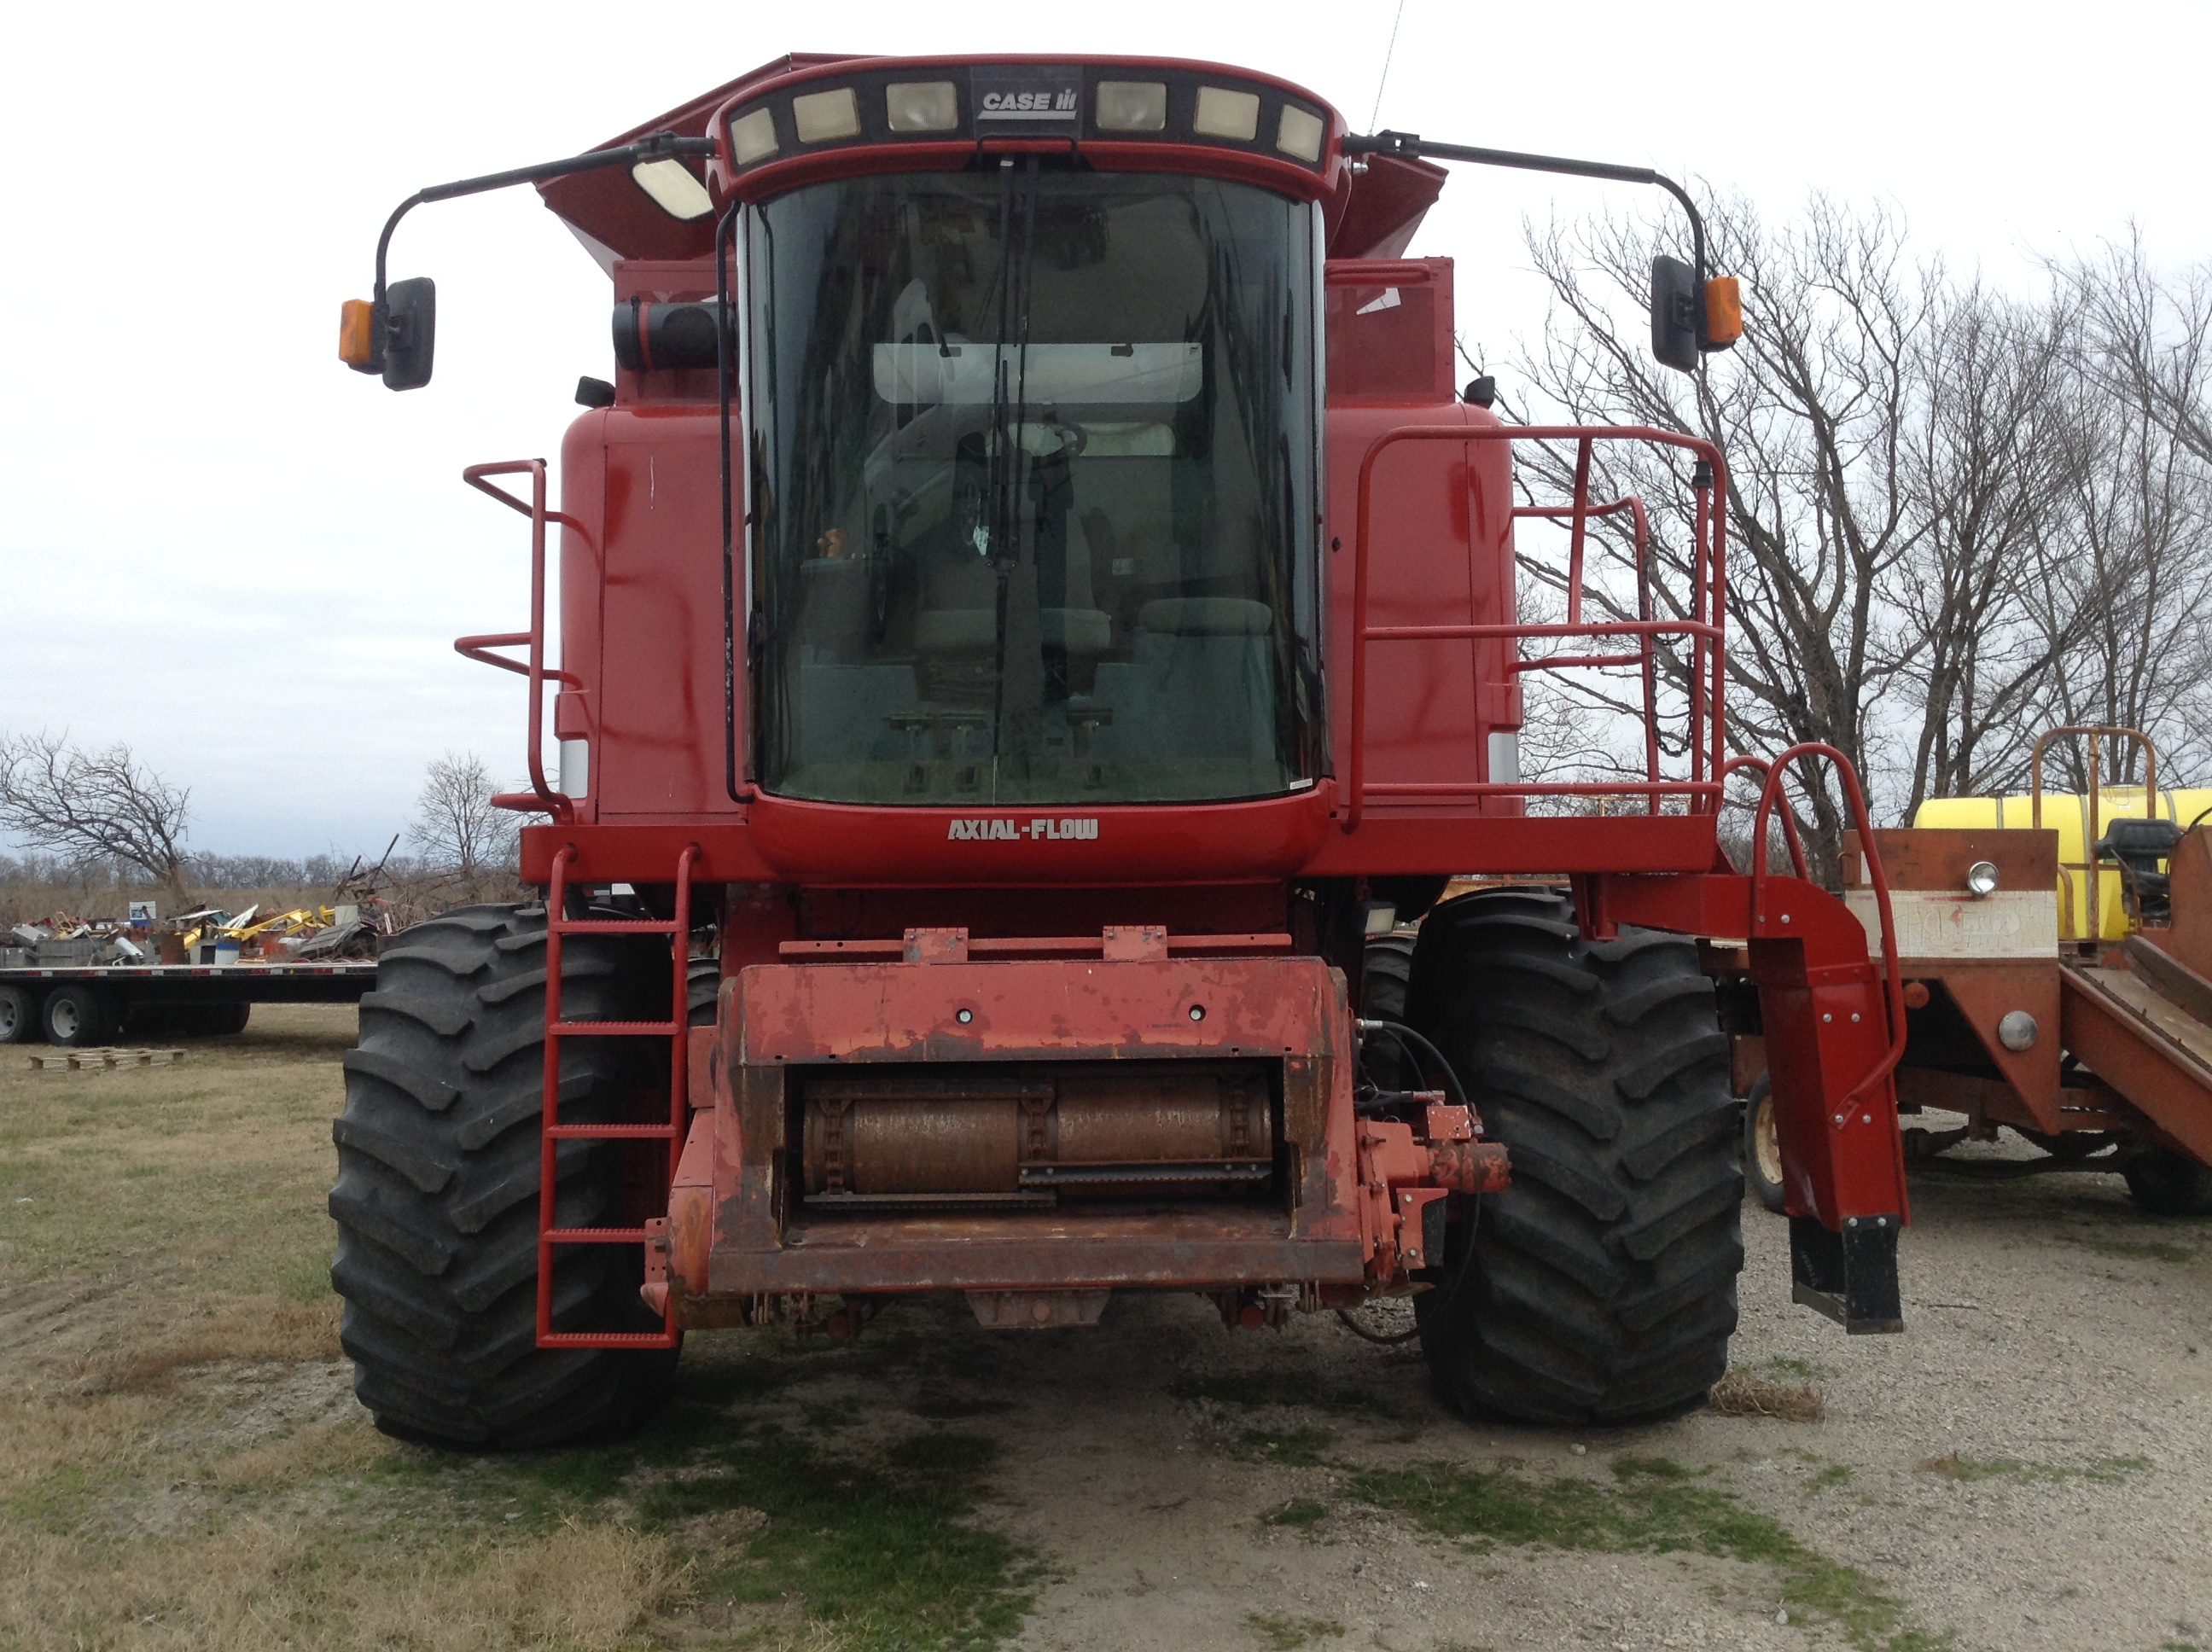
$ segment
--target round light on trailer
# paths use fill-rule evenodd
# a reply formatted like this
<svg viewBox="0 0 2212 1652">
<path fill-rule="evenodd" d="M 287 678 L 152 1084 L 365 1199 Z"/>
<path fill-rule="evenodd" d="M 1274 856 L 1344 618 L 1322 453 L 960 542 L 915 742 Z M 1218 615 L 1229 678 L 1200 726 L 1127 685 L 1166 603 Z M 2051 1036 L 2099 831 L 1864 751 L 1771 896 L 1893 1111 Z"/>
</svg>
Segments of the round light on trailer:
<svg viewBox="0 0 2212 1652">
<path fill-rule="evenodd" d="M 893 83 L 885 88 L 887 123 L 893 132 L 933 132 L 956 130 L 959 122 L 956 85 L 951 81 Z"/>
<path fill-rule="evenodd" d="M 2005 1014 L 1998 1022 L 1997 1035 L 1999 1042 L 2007 1050 L 2017 1054 L 2025 1052 L 2033 1046 L 2039 1036 L 2039 1026 L 2035 1017 L 2027 1011 L 2014 1010 Z"/>
<path fill-rule="evenodd" d="M 678 220 L 692 220 L 711 214 L 714 203 L 704 186 L 685 164 L 672 157 L 639 163 L 632 167 L 633 180 L 665 211 Z"/>
<path fill-rule="evenodd" d="M 1100 81 L 1096 88 L 1096 124 L 1102 131 L 1155 131 L 1164 130 L 1166 118 L 1166 88 L 1164 82 L 1138 82 L 1121 81 Z"/>
<path fill-rule="evenodd" d="M 1971 865 L 1966 875 L 1966 889 L 1976 897 L 1986 897 L 1997 890 L 2000 881 L 1998 869 L 1991 861 L 1979 860 Z"/>
</svg>

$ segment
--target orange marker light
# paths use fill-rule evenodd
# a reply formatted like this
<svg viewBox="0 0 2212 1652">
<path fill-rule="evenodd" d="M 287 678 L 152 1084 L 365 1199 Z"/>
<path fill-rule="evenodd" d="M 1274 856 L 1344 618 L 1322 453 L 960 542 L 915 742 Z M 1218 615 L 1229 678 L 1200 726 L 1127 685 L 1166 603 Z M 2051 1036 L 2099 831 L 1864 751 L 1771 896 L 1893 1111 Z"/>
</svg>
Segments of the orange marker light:
<svg viewBox="0 0 2212 1652">
<path fill-rule="evenodd" d="M 342 361 L 357 370 L 371 370 L 374 358 L 374 306 L 369 301 L 350 300 L 343 303 L 338 355 Z"/>
<path fill-rule="evenodd" d="M 1710 278 L 1705 284 L 1705 326 L 1706 342 L 1711 349 L 1731 348 L 1741 337 L 1744 330 L 1739 280 L 1732 276 Z"/>
</svg>

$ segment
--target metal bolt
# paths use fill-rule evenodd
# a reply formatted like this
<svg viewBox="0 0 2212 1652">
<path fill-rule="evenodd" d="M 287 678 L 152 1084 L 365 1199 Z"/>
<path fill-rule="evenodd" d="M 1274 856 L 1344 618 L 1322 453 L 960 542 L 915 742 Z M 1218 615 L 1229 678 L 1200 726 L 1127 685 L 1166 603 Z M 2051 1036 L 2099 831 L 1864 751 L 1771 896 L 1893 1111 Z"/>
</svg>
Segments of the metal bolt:
<svg viewBox="0 0 2212 1652">
<path fill-rule="evenodd" d="M 963 1025 L 972 1023 L 974 1017 L 972 1010 L 963 1007 L 957 1011 L 956 1020 Z"/>
<path fill-rule="evenodd" d="M 1781 915 L 1781 922 L 1785 925 L 1789 924 L 1792 921 L 1790 914 L 1785 914 Z"/>
<path fill-rule="evenodd" d="M 1853 1023 L 1858 1023 L 1861 1020 L 1861 1015 L 1857 1012 L 1852 1012 L 1850 1018 Z"/>
<path fill-rule="evenodd" d="M 1832 1023 L 1833 1017 L 1832 1012 L 1824 1012 L 1822 1019 L 1824 1023 Z"/>
<path fill-rule="evenodd" d="M 1204 1019 L 1206 1012 L 1203 1005 L 1193 1005 L 1189 1011 L 1189 1018 L 1194 1022 L 1200 1022 Z"/>
<path fill-rule="evenodd" d="M 1866 1114 L 1862 1115 L 1862 1122 L 1865 1124 L 1871 1124 L 1871 1117 L 1870 1114 Z"/>
<path fill-rule="evenodd" d="M 1851 1217 L 1846 1218 L 1846 1225 L 1850 1228 L 1856 1228 L 1858 1224 L 1858 1218 Z"/>
<path fill-rule="evenodd" d="M 1834 1123 L 1839 1127 L 1846 1123 L 1846 1115 L 1838 1114 L 1834 1116 Z"/>
</svg>

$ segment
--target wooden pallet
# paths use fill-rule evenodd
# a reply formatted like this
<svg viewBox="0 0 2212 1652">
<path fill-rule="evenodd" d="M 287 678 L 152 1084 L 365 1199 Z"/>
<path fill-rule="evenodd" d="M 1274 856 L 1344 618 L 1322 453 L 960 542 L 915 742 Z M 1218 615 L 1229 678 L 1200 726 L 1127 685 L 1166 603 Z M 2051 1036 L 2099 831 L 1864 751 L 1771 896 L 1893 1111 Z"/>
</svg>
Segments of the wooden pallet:
<svg viewBox="0 0 2212 1652">
<path fill-rule="evenodd" d="M 112 1069 L 122 1067 L 172 1065 L 183 1060 L 186 1052 L 180 1048 L 102 1048 L 67 1049 L 47 1054 L 33 1054 L 27 1058 L 33 1069 L 52 1071 L 78 1071 Z"/>
</svg>

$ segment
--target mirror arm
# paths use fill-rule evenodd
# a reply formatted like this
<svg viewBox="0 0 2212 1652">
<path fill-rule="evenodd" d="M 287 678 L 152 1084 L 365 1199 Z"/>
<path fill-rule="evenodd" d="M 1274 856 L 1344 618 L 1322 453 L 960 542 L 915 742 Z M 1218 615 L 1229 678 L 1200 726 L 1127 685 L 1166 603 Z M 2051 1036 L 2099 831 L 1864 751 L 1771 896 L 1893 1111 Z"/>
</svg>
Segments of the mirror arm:
<svg viewBox="0 0 2212 1652">
<path fill-rule="evenodd" d="M 1342 152 L 1348 155 L 1381 154 L 1411 158 L 1431 158 L 1516 169 L 1536 171 L 1661 187 L 1675 197 L 1689 217 L 1692 240 L 1692 265 L 1698 292 L 1702 294 L 1707 278 L 1705 228 L 1700 213 L 1688 192 L 1676 182 L 1651 168 L 1426 141 L 1416 134 L 1387 131 L 1370 136 L 1346 135 L 1340 141 Z M 1710 348 L 1701 305 L 1698 327 L 1701 347 Z"/>
<path fill-rule="evenodd" d="M 594 151 L 556 161 L 428 187 L 404 199 L 388 217 L 377 243 L 373 301 L 380 308 L 386 295 L 386 257 L 390 241 L 401 219 L 415 206 L 614 166 L 634 165 L 665 158 L 712 155 L 715 146 L 712 137 L 682 137 L 664 131 L 619 148 Z"/>
</svg>

